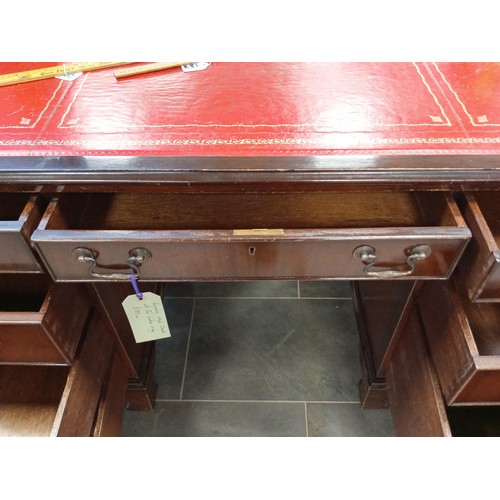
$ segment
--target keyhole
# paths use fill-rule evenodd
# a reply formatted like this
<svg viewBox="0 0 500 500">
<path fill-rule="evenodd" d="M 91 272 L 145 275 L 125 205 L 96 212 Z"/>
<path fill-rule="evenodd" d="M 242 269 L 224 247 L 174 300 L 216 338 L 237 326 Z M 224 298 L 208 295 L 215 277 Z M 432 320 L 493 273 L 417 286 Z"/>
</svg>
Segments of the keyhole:
<svg viewBox="0 0 500 500">
<path fill-rule="evenodd" d="M 250 246 L 248 250 L 249 251 L 249 255 L 251 256 L 255 255 L 256 249 L 254 246 Z"/>
</svg>

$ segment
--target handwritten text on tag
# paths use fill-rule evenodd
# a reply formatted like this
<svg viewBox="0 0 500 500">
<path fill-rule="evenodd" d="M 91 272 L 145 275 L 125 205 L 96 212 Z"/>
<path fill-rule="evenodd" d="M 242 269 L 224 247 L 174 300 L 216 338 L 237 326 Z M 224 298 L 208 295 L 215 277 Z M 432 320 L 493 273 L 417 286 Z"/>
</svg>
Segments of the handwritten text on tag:
<svg viewBox="0 0 500 500">
<path fill-rule="evenodd" d="M 136 343 L 166 338 L 171 336 L 162 301 L 160 296 L 151 292 L 145 292 L 141 301 L 135 294 L 126 297 L 122 304 L 132 329 Z"/>
</svg>

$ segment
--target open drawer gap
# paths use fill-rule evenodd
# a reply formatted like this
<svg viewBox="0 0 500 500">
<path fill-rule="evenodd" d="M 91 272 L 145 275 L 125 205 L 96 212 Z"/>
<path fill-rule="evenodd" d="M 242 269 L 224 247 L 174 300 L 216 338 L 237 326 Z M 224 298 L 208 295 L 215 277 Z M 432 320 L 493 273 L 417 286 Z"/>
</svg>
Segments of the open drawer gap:
<svg viewBox="0 0 500 500">
<path fill-rule="evenodd" d="M 416 193 L 412 192 L 390 193 L 337 193 L 316 192 L 312 193 L 197 193 L 141 194 L 119 193 L 71 194 L 60 196 L 57 207 L 46 222 L 45 229 L 104 230 L 143 230 L 174 229 L 178 230 L 280 228 L 288 229 L 373 227 L 451 226 L 456 225 L 455 215 L 442 193 Z"/>
<path fill-rule="evenodd" d="M 52 283 L 51 279 L 47 275 L 37 274 L 30 275 L 20 274 L 13 275 L 5 274 L 0 274 L 0 289 L 2 293 L 0 295 L 0 311 L 5 312 L 40 312 L 46 299 L 47 293 Z"/>
</svg>

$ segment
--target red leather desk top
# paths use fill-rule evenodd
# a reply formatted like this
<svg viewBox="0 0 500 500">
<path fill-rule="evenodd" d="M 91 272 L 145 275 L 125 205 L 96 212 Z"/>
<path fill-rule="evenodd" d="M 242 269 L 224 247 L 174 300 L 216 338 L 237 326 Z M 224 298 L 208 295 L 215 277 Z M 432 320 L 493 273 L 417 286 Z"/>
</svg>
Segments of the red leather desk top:
<svg viewBox="0 0 500 500">
<path fill-rule="evenodd" d="M 286 156 L 356 154 L 500 154 L 500 63 L 213 63 L 207 70 L 185 74 L 179 68 L 118 80 L 114 76 L 112 68 L 89 72 L 70 82 L 55 79 L 30 82 L 0 88 L 0 155 L 87 156 L 103 155 L 164 156 Z M 1 63 L 1 74 L 54 65 L 58 63 Z"/>
</svg>

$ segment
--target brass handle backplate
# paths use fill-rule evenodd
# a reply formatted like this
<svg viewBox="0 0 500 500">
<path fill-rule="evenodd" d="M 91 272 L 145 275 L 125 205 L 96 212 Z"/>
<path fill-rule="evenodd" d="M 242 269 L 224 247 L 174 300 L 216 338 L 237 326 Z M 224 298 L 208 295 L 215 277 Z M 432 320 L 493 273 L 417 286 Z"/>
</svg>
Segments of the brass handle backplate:
<svg viewBox="0 0 500 500">
<path fill-rule="evenodd" d="M 376 266 L 378 258 L 375 254 L 375 249 L 370 246 L 362 246 L 358 247 L 354 250 L 353 255 L 355 258 L 360 260 L 365 264 L 364 271 L 367 276 L 382 278 L 395 278 L 410 275 L 415 271 L 415 262 L 418 260 L 422 260 L 431 255 L 431 248 L 427 245 L 419 245 L 412 248 L 406 259 L 406 263 L 396 265 L 393 267 Z"/>
<path fill-rule="evenodd" d="M 151 259 L 152 257 L 151 253 L 146 249 L 142 248 L 137 248 L 130 251 L 126 264 L 133 272 L 122 272 L 109 266 L 99 265 L 93 251 L 87 248 L 80 247 L 73 250 L 73 257 L 80 262 L 88 265 L 88 271 L 91 276 L 95 278 L 113 280 L 126 280 L 130 279 L 130 274 L 139 279 L 140 273 L 140 266 L 145 262 Z M 110 269 L 110 272 L 99 272 L 95 271 L 96 268 L 105 269 Z"/>
</svg>

